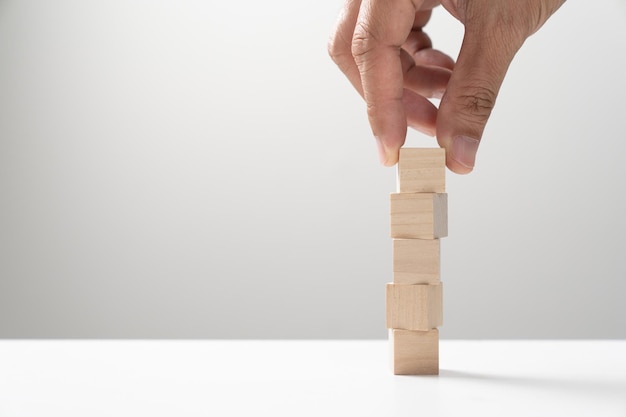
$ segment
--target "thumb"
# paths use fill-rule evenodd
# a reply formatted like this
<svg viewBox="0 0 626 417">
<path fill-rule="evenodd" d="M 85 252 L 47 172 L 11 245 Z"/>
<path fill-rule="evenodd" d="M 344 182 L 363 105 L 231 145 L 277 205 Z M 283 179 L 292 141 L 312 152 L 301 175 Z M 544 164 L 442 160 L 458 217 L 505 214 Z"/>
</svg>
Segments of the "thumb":
<svg viewBox="0 0 626 417">
<path fill-rule="evenodd" d="M 465 34 L 458 59 L 439 107 L 437 118 L 437 135 L 440 146 L 446 148 L 447 166 L 451 171 L 461 174 L 470 173 L 474 167 L 476 154 L 485 127 L 495 103 L 499 90 L 513 57 L 523 42 L 523 39 L 519 40 L 511 39 L 512 36 L 504 36 L 499 25 L 481 25 L 476 29 L 466 26 Z M 492 32 L 498 30 L 498 34 Z"/>
</svg>

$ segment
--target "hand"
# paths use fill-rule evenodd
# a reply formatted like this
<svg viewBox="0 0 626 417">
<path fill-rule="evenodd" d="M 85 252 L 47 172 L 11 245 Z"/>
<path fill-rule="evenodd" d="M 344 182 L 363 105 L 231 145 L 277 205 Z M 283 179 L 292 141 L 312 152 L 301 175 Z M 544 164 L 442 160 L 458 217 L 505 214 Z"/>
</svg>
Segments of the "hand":
<svg viewBox="0 0 626 417">
<path fill-rule="evenodd" d="M 431 11 L 440 2 L 432 0 L 348 0 L 329 44 L 329 53 L 367 103 L 369 121 L 378 143 L 381 162 L 389 167 L 397 162 L 399 149 L 405 141 L 407 125 L 431 135 L 437 134 L 439 144 L 447 150 L 447 166 L 456 173 L 468 173 L 473 169 L 478 146 L 504 77 L 513 58 L 527 37 L 537 31 L 566 0 L 441 0 L 442 5 L 465 26 L 465 34 L 457 63 L 442 53 L 433 49 L 429 38 L 422 30 L 428 21 Z M 426 97 L 442 97 L 438 111 Z"/>
</svg>

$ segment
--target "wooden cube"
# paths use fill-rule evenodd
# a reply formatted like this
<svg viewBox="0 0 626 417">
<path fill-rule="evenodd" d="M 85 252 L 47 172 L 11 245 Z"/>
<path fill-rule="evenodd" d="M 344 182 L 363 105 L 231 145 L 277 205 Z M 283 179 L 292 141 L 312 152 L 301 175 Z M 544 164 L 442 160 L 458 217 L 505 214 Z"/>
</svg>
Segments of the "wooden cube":
<svg viewBox="0 0 626 417">
<path fill-rule="evenodd" d="M 390 329 L 423 330 L 429 330 L 437 327 L 443 324 L 443 313 L 442 284 L 410 285 L 388 283 L 386 286 L 386 327 Z"/>
<path fill-rule="evenodd" d="M 397 192 L 401 193 L 410 192 L 416 192 L 445 193 L 445 172 L 446 162 L 445 149 L 441 148 L 400 148 L 399 159 L 397 166 Z"/>
<path fill-rule="evenodd" d="M 448 233 L 447 216 L 447 193 L 393 193 L 390 195 L 391 217 L 390 215 L 391 225 L 390 229 L 392 238 L 423 239 L 433 239 L 446 237 Z"/>
<path fill-rule="evenodd" d="M 430 240 L 422 239 L 393 239 L 393 282 L 397 284 L 433 284 L 440 282 L 440 239 L 434 239 Z"/>
<path fill-rule="evenodd" d="M 390 358 L 390 362 L 392 370 L 395 375 L 439 375 L 439 333 L 437 329 L 425 331 L 416 331 L 397 329 L 389 329 Z"/>
</svg>

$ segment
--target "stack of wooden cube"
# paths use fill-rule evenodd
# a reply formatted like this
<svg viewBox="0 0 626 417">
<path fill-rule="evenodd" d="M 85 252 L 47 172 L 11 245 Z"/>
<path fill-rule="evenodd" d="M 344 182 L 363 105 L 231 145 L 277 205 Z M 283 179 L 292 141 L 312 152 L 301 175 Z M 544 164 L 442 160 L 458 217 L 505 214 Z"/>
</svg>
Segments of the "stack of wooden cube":
<svg viewBox="0 0 626 417">
<path fill-rule="evenodd" d="M 445 150 L 438 148 L 402 148 L 397 168 L 397 192 L 390 195 L 391 217 L 391 236 L 393 240 L 393 282 L 386 285 L 386 322 L 389 333 L 391 353 L 391 365 L 394 375 L 431 375 L 439 373 L 439 334 L 437 329 L 443 322 L 442 284 L 440 278 L 440 238 L 447 237 L 447 195 L 445 191 Z"/>
</svg>

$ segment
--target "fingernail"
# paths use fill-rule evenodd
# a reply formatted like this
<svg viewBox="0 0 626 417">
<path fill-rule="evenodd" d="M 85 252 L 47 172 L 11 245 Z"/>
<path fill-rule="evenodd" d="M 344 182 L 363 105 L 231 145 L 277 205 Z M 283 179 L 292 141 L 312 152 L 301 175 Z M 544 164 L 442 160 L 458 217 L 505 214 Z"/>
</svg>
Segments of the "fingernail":
<svg viewBox="0 0 626 417">
<path fill-rule="evenodd" d="M 378 150 L 379 160 L 382 165 L 385 165 L 387 158 L 386 150 L 384 145 L 381 139 L 376 136 L 375 137 Z"/>
<path fill-rule="evenodd" d="M 475 163 L 475 159 L 477 151 L 479 144 L 479 140 L 463 136 L 458 136 L 454 138 L 452 146 L 452 153 L 451 157 L 460 164 L 467 168 L 473 169 Z"/>
</svg>

